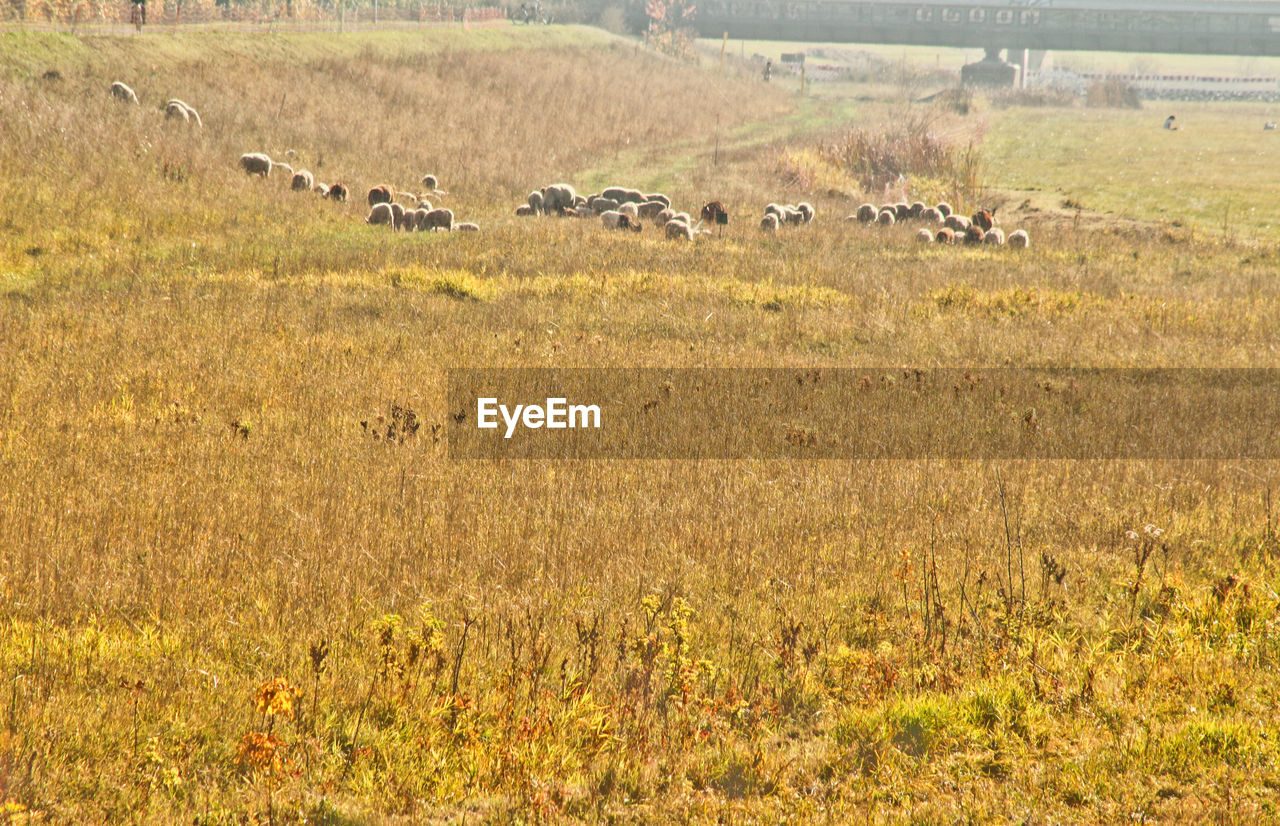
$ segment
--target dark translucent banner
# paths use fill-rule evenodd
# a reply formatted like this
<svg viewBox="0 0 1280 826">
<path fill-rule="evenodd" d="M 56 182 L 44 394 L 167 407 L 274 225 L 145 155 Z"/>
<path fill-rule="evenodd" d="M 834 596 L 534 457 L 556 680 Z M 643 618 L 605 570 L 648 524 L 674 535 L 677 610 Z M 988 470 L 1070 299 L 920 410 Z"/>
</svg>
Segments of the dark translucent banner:
<svg viewBox="0 0 1280 826">
<path fill-rule="evenodd" d="M 1203 459 L 1280 458 L 1280 369 L 892 368 L 790 369 L 692 369 L 455 369 L 448 371 L 448 448 L 452 458 L 916 459 Z"/>
</svg>

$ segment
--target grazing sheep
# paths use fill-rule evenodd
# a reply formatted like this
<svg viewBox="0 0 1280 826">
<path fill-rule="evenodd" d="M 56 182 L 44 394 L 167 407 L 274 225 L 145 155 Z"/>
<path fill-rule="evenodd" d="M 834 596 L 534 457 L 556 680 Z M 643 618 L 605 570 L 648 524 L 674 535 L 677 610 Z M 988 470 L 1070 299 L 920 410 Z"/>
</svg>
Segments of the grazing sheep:
<svg viewBox="0 0 1280 826">
<path fill-rule="evenodd" d="M 813 219 L 816 213 L 816 212 L 813 206 L 807 202 L 802 202 L 796 206 L 797 211 L 801 213 L 802 217 L 802 223 L 810 223 Z"/>
<path fill-rule="evenodd" d="M 391 202 L 390 206 L 393 216 L 393 229 L 398 230 L 403 229 L 405 225 L 405 219 L 406 211 L 402 205 L 396 202 Z"/>
<path fill-rule="evenodd" d="M 669 207 L 671 203 L 670 198 L 664 194 L 658 193 L 648 194 L 643 196 L 643 202 L 661 202 L 664 207 Z"/>
<path fill-rule="evenodd" d="M 994 225 L 994 217 L 995 209 L 991 210 L 980 210 L 972 215 L 971 223 L 981 228 L 983 232 L 992 229 Z"/>
<path fill-rule="evenodd" d="M 349 195 L 349 190 L 343 183 L 336 183 L 330 186 L 327 196 L 329 199 L 339 202 L 347 202 Z"/>
<path fill-rule="evenodd" d="M 936 232 L 936 242 L 943 244 L 953 244 L 955 239 L 955 233 L 950 227 L 943 227 Z"/>
<path fill-rule="evenodd" d="M 273 164 L 271 159 L 266 155 L 262 153 L 248 153 L 242 155 L 239 160 L 239 164 L 246 174 L 257 175 L 261 177 L 266 177 L 270 174 Z"/>
<path fill-rule="evenodd" d="M 188 123 L 195 123 L 193 124 L 202 129 L 203 125 L 202 120 L 196 110 L 188 104 L 178 99 L 172 99 L 167 101 L 164 108 L 167 119 L 174 118 L 178 118 Z"/>
<path fill-rule="evenodd" d="M 963 241 L 964 245 L 979 245 L 983 243 L 985 234 L 984 230 L 979 226 L 971 223 L 965 230 Z"/>
<path fill-rule="evenodd" d="M 940 212 L 944 219 L 951 215 L 953 211 L 950 205 L 945 202 L 939 202 L 935 208 Z"/>
<path fill-rule="evenodd" d="M 763 231 L 772 233 L 777 231 L 779 224 L 777 216 L 774 214 L 767 214 L 762 218 L 760 226 L 761 230 Z"/>
<path fill-rule="evenodd" d="M 314 189 L 315 183 L 314 177 L 312 173 L 304 169 L 294 173 L 291 180 L 291 190 L 296 191 L 310 191 Z"/>
<path fill-rule="evenodd" d="M 911 217 L 910 212 L 910 205 L 904 202 L 900 202 L 893 205 L 893 208 L 895 212 L 895 218 L 899 221 L 903 221 L 907 220 Z"/>
<path fill-rule="evenodd" d="M 515 214 L 518 216 L 533 216 L 537 214 L 536 210 L 531 206 L 527 204 L 522 204 L 516 208 Z"/>
<path fill-rule="evenodd" d="M 428 211 L 425 218 L 426 228 L 431 229 L 436 229 L 451 230 L 453 226 L 453 222 L 454 216 L 451 210 L 444 208 L 438 208 Z"/>
<path fill-rule="evenodd" d="M 909 217 L 916 219 L 921 217 L 923 213 L 927 208 L 923 202 L 918 201 L 910 204 Z"/>
<path fill-rule="evenodd" d="M 389 203 L 393 201 L 391 188 L 387 185 L 379 185 L 370 189 L 367 196 L 368 203 L 371 207 L 379 203 Z"/>
<path fill-rule="evenodd" d="M 548 212 L 563 212 L 574 207 L 577 197 L 576 190 L 569 184 L 554 184 L 543 190 L 544 200 L 544 209 Z"/>
<path fill-rule="evenodd" d="M 466 232 L 479 232 L 479 228 L 478 224 L 470 222 L 463 222 L 465 223 L 460 223 L 453 226 L 453 231 Z"/>
<path fill-rule="evenodd" d="M 190 116 L 185 106 L 177 101 L 170 101 L 163 107 L 166 120 L 178 119 L 186 123 L 190 123 Z"/>
<path fill-rule="evenodd" d="M 896 220 L 896 214 L 894 210 L 888 209 L 884 209 L 878 214 L 877 223 L 882 226 L 891 226 L 895 224 Z"/>
<path fill-rule="evenodd" d="M 783 206 L 776 203 L 770 203 L 765 206 L 764 213 L 766 215 L 775 215 L 778 219 L 780 223 L 785 222 L 786 214 Z"/>
<path fill-rule="evenodd" d="M 805 214 L 793 205 L 787 205 L 783 207 L 786 223 L 793 225 L 798 225 L 804 223 L 805 219 Z"/>
<path fill-rule="evenodd" d="M 581 211 L 587 209 L 587 199 L 580 195 L 575 195 L 572 205 L 574 209 Z"/>
<path fill-rule="evenodd" d="M 688 213 L 680 212 L 674 212 L 666 223 L 682 223 L 688 226 L 692 226 L 692 221 L 691 217 Z"/>
<path fill-rule="evenodd" d="M 588 200 L 588 207 L 598 214 L 602 214 L 605 212 L 618 209 L 619 203 L 614 200 L 598 196 Z"/>
<path fill-rule="evenodd" d="M 856 213 L 856 218 L 860 223 L 867 224 L 877 221 L 878 211 L 874 205 L 867 203 L 860 205 Z"/>
<path fill-rule="evenodd" d="M 928 228 L 922 228 L 917 231 L 915 237 L 918 243 L 934 243 L 934 235 Z"/>
<path fill-rule="evenodd" d="M 139 103 L 137 96 L 133 90 L 127 85 L 119 81 L 114 81 L 110 87 L 110 94 L 118 100 L 135 104 Z"/>
<path fill-rule="evenodd" d="M 999 228 L 993 228 L 986 231 L 984 235 L 984 243 L 994 245 L 1003 245 L 1005 242 L 1005 237 L 1003 231 Z"/>
<path fill-rule="evenodd" d="M 371 206 L 371 210 L 365 220 L 368 225 L 389 225 L 394 227 L 395 219 L 394 214 L 389 203 L 385 202 L 379 202 Z"/>
<path fill-rule="evenodd" d="M 421 180 L 421 184 L 427 189 L 434 192 L 438 189 L 438 181 L 435 175 L 427 174 Z"/>
<path fill-rule="evenodd" d="M 416 206 L 417 209 L 422 210 L 430 211 L 434 207 L 430 201 L 423 199 L 418 202 Z"/>
<path fill-rule="evenodd" d="M 676 239 L 689 241 L 693 241 L 694 233 L 690 226 L 686 223 L 679 221 L 672 221 L 667 224 L 665 228 L 665 234 L 668 239 Z"/>
<path fill-rule="evenodd" d="M 639 217 L 652 219 L 659 215 L 663 210 L 668 208 L 663 201 L 657 200 L 653 200 L 638 205 L 637 210 Z"/>
<path fill-rule="evenodd" d="M 602 197 L 615 201 L 621 204 L 634 202 L 635 203 L 642 203 L 649 199 L 643 193 L 638 190 L 618 187 L 609 187 L 602 191 Z"/>
<path fill-rule="evenodd" d="M 324 183 L 316 182 L 312 191 L 324 198 L 328 198 L 330 190 L 330 187 Z"/>
<path fill-rule="evenodd" d="M 294 170 L 292 166 L 283 162 L 273 162 L 272 167 L 273 171 L 280 170 L 279 175 L 283 175 L 285 179 L 291 183 L 294 174 Z"/>
<path fill-rule="evenodd" d="M 638 219 L 639 216 L 637 203 L 629 201 L 620 205 L 617 211 L 633 218 Z"/>
<path fill-rule="evenodd" d="M 610 229 L 629 229 L 635 232 L 642 232 L 642 223 L 638 218 L 620 210 L 605 211 L 600 217 L 604 226 Z"/>
<path fill-rule="evenodd" d="M 417 205 L 419 198 L 415 193 L 402 191 L 397 191 L 395 194 L 395 198 L 404 201 L 409 204 Z"/>
<path fill-rule="evenodd" d="M 1025 230 L 1019 229 L 1010 234 L 1007 240 L 1007 245 L 1016 249 L 1025 249 L 1029 247 L 1029 235 Z"/>
<path fill-rule="evenodd" d="M 544 197 L 543 192 L 539 190 L 535 190 L 528 195 L 527 202 L 528 206 L 533 210 L 534 214 L 542 213 L 544 206 Z"/>
<path fill-rule="evenodd" d="M 970 225 L 969 220 L 963 216 L 952 214 L 946 217 L 945 222 L 945 226 L 957 233 L 962 233 L 966 231 Z"/>
<path fill-rule="evenodd" d="M 920 220 L 930 223 L 938 224 L 944 222 L 944 216 L 935 207 L 928 207 L 921 212 L 919 216 Z"/>
</svg>

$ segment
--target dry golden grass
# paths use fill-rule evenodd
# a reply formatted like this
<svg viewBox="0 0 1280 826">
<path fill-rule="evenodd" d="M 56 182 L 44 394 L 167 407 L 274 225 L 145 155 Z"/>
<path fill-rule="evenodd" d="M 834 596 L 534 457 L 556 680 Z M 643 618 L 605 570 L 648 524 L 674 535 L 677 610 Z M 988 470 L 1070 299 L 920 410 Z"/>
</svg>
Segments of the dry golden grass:
<svg viewBox="0 0 1280 826">
<path fill-rule="evenodd" d="M 791 188 L 776 176 L 777 126 L 829 128 L 829 111 L 741 81 L 727 82 L 576 31 L 512 33 L 511 50 L 463 49 L 401 35 L 147 38 L 151 51 L 109 40 L 106 62 L 70 38 L 37 39 L 48 60 L 32 65 L 30 38 L 0 43 L 0 159 L 0 542 L 0 798 L 7 816 L 55 822 L 643 822 L 1264 821 L 1275 818 L 1280 627 L 1271 463 L 1041 462 L 450 462 L 431 430 L 444 421 L 444 368 L 459 365 L 603 366 L 1001 364 L 1277 366 L 1275 249 L 1129 221 L 1009 213 L 1034 232 L 1029 251 L 917 248 L 908 229 L 864 230 L 842 222 L 858 199 Z M 518 219 L 508 214 L 529 188 L 555 179 L 596 180 L 665 188 L 687 207 L 720 196 L 735 215 L 725 237 L 681 246 L 566 219 Z M 481 235 L 395 235 L 363 226 L 361 205 L 338 206 L 245 177 L 234 167 L 239 152 L 291 148 L 320 179 L 413 186 L 424 171 L 440 173 L 450 207 L 483 223 Z M 753 228 L 763 202 L 805 197 L 818 204 L 818 222 L 764 239 Z M 423 425 L 404 441 L 373 440 L 361 423 L 392 417 L 392 405 L 408 406 Z M 154 106 L 173 94 L 197 106 L 207 126 L 199 136 L 164 125 Z M 111 104 L 104 87 L 119 76 L 144 95 L 140 109 Z M 56 61 L 66 80 L 51 86 L 39 74 Z M 710 165 L 719 115 L 722 165 Z"/>
</svg>

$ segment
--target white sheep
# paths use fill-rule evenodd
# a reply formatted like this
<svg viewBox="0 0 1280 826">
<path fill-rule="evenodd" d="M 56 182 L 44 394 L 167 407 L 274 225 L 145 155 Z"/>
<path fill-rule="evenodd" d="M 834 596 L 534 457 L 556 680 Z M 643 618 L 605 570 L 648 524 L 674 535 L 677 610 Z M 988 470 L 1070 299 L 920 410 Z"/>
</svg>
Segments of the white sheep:
<svg viewBox="0 0 1280 826">
<path fill-rule="evenodd" d="M 433 192 L 438 189 L 438 180 L 436 176 L 431 174 L 426 174 L 421 180 L 421 184 L 428 190 Z"/>
<path fill-rule="evenodd" d="M 760 227 L 762 231 L 773 233 L 777 231 L 779 224 L 777 215 L 771 213 L 765 215 L 761 221 Z"/>
<path fill-rule="evenodd" d="M 1029 234 L 1024 230 L 1020 229 L 1013 232 L 1008 236 L 1007 245 L 1016 249 L 1025 249 L 1029 247 Z"/>
<path fill-rule="evenodd" d="M 957 234 L 962 233 L 967 231 L 971 223 L 968 218 L 953 213 L 946 216 L 945 221 L 945 226 L 951 229 Z"/>
<path fill-rule="evenodd" d="M 453 231 L 466 232 L 479 232 L 479 228 L 478 224 L 470 222 L 466 222 L 453 225 Z"/>
<path fill-rule="evenodd" d="M 118 100 L 135 104 L 139 103 L 137 96 L 133 90 L 127 85 L 119 81 L 114 81 L 110 87 L 110 94 Z"/>
<path fill-rule="evenodd" d="M 639 219 L 638 203 L 630 201 L 620 205 L 617 210 L 623 214 L 629 216 L 634 219 Z"/>
<path fill-rule="evenodd" d="M 795 207 L 799 213 L 801 213 L 803 223 L 810 223 L 813 219 L 815 215 L 815 210 L 813 206 L 806 202 L 802 202 Z"/>
<path fill-rule="evenodd" d="M 296 191 L 312 191 L 315 187 L 315 182 L 313 174 L 309 171 L 304 169 L 295 172 L 291 179 L 291 190 Z"/>
<path fill-rule="evenodd" d="M 619 210 L 610 210 L 601 214 L 601 219 L 604 226 L 610 229 L 629 229 L 635 232 L 640 232 L 642 229 L 642 224 L 638 218 L 626 212 Z"/>
<path fill-rule="evenodd" d="M 268 177 L 273 167 L 273 163 L 270 157 L 262 153 L 246 153 L 241 156 L 239 160 L 240 165 L 246 174 L 257 175 L 261 177 Z"/>
<path fill-rule="evenodd" d="M 194 123 L 197 127 L 202 128 L 203 126 L 202 120 L 196 110 L 188 104 L 178 99 L 171 99 L 165 103 L 164 111 L 167 119 L 176 118 L 180 119 L 188 123 Z"/>
<path fill-rule="evenodd" d="M 394 227 L 395 218 L 390 204 L 385 202 L 381 202 L 373 205 L 368 215 L 365 220 L 366 224 L 373 225 L 388 225 Z"/>
<path fill-rule="evenodd" d="M 1003 245 L 1006 241 L 1003 230 L 997 227 L 993 227 L 984 234 L 984 243 L 995 245 Z"/>
<path fill-rule="evenodd" d="M 515 213 L 518 216 L 533 216 L 537 214 L 537 212 L 533 207 L 528 204 L 522 204 L 517 207 Z"/>
<path fill-rule="evenodd" d="M 535 214 L 543 212 L 544 207 L 544 193 L 539 190 L 535 190 L 528 195 L 527 204 Z"/>
<path fill-rule="evenodd" d="M 568 184 L 553 184 L 543 191 L 545 211 L 550 212 L 556 211 L 561 212 L 574 208 L 578 196 L 574 188 Z"/>
<path fill-rule="evenodd" d="M 928 228 L 920 228 L 915 235 L 917 242 L 924 243 L 934 243 L 934 235 Z"/>
<path fill-rule="evenodd" d="M 939 210 L 933 207 L 927 207 L 920 213 L 919 218 L 927 223 L 939 224 L 944 221 L 944 217 Z"/>
<path fill-rule="evenodd" d="M 320 182 L 316 182 L 312 190 L 321 197 L 328 198 L 330 193 L 330 187 L 326 184 Z"/>
<path fill-rule="evenodd" d="M 694 236 L 693 231 L 687 222 L 676 221 L 667 222 L 665 229 L 665 234 L 668 239 L 674 239 L 692 241 Z"/>
</svg>

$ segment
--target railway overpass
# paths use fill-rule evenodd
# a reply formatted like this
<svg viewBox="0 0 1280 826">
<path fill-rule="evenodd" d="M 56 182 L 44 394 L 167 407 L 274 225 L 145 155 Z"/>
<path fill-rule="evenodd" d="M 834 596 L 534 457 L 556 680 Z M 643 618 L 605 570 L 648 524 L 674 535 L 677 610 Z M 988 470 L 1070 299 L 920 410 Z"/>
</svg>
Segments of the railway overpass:
<svg viewBox="0 0 1280 826">
<path fill-rule="evenodd" d="M 927 0 L 698 0 L 695 23 L 700 36 L 718 38 L 725 34 L 736 39 L 935 46 L 986 49 L 990 57 L 1001 49 L 1144 52 L 1252 56 L 1280 56 L 1280 2 L 1238 0 L 1223 2 L 1176 0 L 1155 3 L 1148 0 L 1043 0 L 1017 3 L 951 2 Z"/>
</svg>

